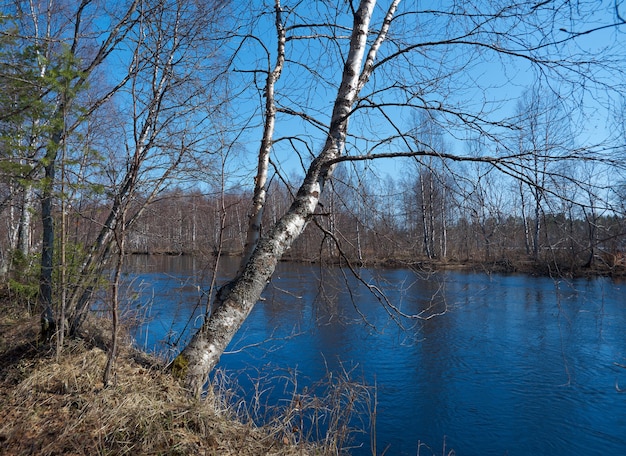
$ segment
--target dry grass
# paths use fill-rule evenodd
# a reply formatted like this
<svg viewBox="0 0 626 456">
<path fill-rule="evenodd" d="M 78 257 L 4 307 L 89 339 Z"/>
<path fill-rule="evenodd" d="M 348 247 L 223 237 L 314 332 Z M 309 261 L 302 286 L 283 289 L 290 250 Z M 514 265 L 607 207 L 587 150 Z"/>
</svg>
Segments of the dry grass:
<svg viewBox="0 0 626 456">
<path fill-rule="evenodd" d="M 299 385 L 300 379 L 297 373 L 290 369 L 282 373 L 275 371 L 271 374 L 261 372 L 251 378 L 253 386 L 251 391 L 244 392 L 240 388 L 236 374 L 217 371 L 213 380 L 213 386 L 216 409 L 236 410 L 238 418 L 247 423 L 264 423 L 264 429 L 276 436 L 280 441 L 288 442 L 306 449 L 308 442 L 315 442 L 314 453 L 328 455 L 349 454 L 357 434 L 364 433 L 375 439 L 370 442 L 371 454 L 376 454 L 375 430 L 376 410 L 376 389 L 354 378 L 354 372 L 342 365 L 342 369 L 335 371 L 328 370 L 326 376 L 314 383 L 307 382 L 307 386 Z M 269 399 L 273 392 L 277 392 L 273 399 Z"/>
<path fill-rule="evenodd" d="M 196 401 L 189 398 L 176 382 L 156 362 L 127 348 L 122 350 L 118 358 L 115 381 L 110 387 L 103 388 L 102 376 L 107 354 L 92 341 L 71 341 L 58 363 L 52 349 L 35 345 L 38 320 L 3 312 L 0 318 L 0 455 L 27 455 L 175 454 L 216 455 L 283 455 L 328 454 L 323 448 L 303 444 L 297 446 L 274 429 L 261 428 L 235 420 L 229 410 L 216 407 L 217 400 Z"/>
</svg>

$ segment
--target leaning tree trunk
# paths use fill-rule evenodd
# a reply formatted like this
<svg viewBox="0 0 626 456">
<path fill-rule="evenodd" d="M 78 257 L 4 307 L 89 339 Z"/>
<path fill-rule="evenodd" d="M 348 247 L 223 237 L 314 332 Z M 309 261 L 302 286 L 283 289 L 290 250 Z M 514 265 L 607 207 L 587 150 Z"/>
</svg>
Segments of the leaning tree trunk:
<svg viewBox="0 0 626 456">
<path fill-rule="evenodd" d="M 316 181 L 307 188 L 316 189 L 308 192 L 302 188 L 288 213 L 261 240 L 242 272 L 233 280 L 219 290 L 215 299 L 212 313 L 190 342 L 172 364 L 173 374 L 184 381 L 192 393 L 197 396 L 201 394 L 209 373 L 219 361 L 221 355 L 230 341 L 252 310 L 273 273 L 278 262 L 284 253 L 303 230 L 318 202 L 321 184 Z"/>
<path fill-rule="evenodd" d="M 349 49 L 331 120 L 327 140 L 321 152 L 311 164 L 291 207 L 259 241 L 250 258 L 234 279 L 222 288 L 217 294 L 212 313 L 190 342 L 172 363 L 172 372 L 176 377 L 181 378 L 192 394 L 200 395 L 211 371 L 219 361 L 221 354 L 250 313 L 272 275 L 280 258 L 302 232 L 314 213 L 325 184 L 332 174 L 335 164 L 344 151 L 348 120 L 353 105 L 359 92 L 368 79 L 372 71 L 376 54 L 385 36 L 399 0 L 392 2 L 382 27 L 365 58 L 370 19 L 375 5 L 375 0 L 362 0 L 355 14 Z"/>
</svg>

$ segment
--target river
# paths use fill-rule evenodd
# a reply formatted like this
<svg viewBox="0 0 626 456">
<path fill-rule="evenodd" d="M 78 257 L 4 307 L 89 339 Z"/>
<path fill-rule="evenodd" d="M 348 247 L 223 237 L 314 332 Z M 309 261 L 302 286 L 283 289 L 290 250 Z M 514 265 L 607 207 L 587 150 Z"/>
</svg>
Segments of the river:
<svg viewBox="0 0 626 456">
<path fill-rule="evenodd" d="M 296 391 L 314 390 L 327 381 L 337 382 L 347 370 L 354 380 L 368 383 L 369 399 L 351 423 L 364 427 L 364 432 L 353 434 L 351 454 L 370 455 L 373 440 L 378 451 L 387 455 L 446 454 L 453 449 L 455 455 L 561 455 L 626 454 L 626 391 L 626 348 L 626 283 L 604 278 L 573 280 L 457 272 L 426 274 L 403 269 L 360 270 L 364 278 L 377 289 L 368 289 L 343 268 L 321 269 L 317 266 L 281 263 L 263 296 L 221 360 L 219 367 L 237 377 L 245 403 L 250 404 L 257 385 L 262 385 L 261 404 L 282 404 Z M 171 357 L 198 324 L 208 280 L 206 264 L 193 257 L 135 256 L 130 258 L 128 279 L 134 291 L 132 307 L 142 320 L 134 333 L 139 346 Z M 226 276 L 234 268 L 232 260 L 221 266 Z M 376 295 L 376 290 L 384 290 L 388 302 Z M 253 418 L 263 419 L 262 406 Z M 375 403 L 375 428 L 370 427 Z"/>
</svg>

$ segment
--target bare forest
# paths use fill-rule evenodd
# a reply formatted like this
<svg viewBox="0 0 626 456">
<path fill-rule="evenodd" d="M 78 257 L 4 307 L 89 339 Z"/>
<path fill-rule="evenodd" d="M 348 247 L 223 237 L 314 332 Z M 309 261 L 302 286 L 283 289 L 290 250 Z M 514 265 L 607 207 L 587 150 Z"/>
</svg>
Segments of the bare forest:
<svg viewBox="0 0 626 456">
<path fill-rule="evenodd" d="M 489 196 L 489 182 L 479 183 L 486 186 L 476 190 L 486 194 L 485 200 L 475 204 L 460 198 L 461 190 L 453 188 L 430 170 L 423 170 L 403 179 L 388 177 L 381 181 L 355 184 L 335 179 L 331 194 L 319 204 L 328 210 L 320 213 L 320 226 L 304 232 L 284 256 L 284 260 L 339 264 L 436 267 L 468 267 L 489 270 L 520 271 L 538 274 L 548 273 L 570 275 L 604 274 L 619 275 L 624 274 L 624 219 L 618 215 L 596 214 L 592 219 L 584 209 L 556 201 L 556 208 L 548 203 L 537 215 L 521 211 L 523 196 L 514 184 L 503 194 Z M 246 232 L 246 210 L 250 194 L 222 194 L 177 190 L 166 190 L 145 212 L 128 234 L 128 254 L 199 255 L 210 258 L 219 251 L 223 255 L 240 256 L 244 248 Z M 268 203 L 263 225 L 270 225 L 292 200 L 293 187 L 272 188 L 273 198 Z M 366 205 L 367 200 L 380 202 L 372 207 Z M 222 203 L 229 208 L 222 217 Z M 336 239 L 328 235 L 326 231 L 335 233 Z"/>
<path fill-rule="evenodd" d="M 120 280 L 129 254 L 199 255 L 212 266 L 224 255 L 241 257 L 239 271 L 228 282 L 215 284 L 203 323 L 168 369 L 192 396 L 202 396 L 209 374 L 260 296 L 280 260 L 347 265 L 355 275 L 362 264 L 430 269 L 467 267 L 480 270 L 573 276 L 584 274 L 624 275 L 626 268 L 626 229 L 625 8 L 620 2 L 573 1 L 361 1 L 96 0 L 3 0 L 0 15 L 0 279 L 40 321 L 39 337 L 62 356 L 65 347 L 83 333 L 97 292 L 107 290 L 107 320 L 112 327 L 103 384 L 113 381 L 118 347 Z"/>
</svg>

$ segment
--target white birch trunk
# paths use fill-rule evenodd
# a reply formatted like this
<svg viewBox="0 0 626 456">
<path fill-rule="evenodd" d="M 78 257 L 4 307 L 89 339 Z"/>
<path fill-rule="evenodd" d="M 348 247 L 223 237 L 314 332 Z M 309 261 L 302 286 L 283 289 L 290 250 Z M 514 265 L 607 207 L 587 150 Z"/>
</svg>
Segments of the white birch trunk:
<svg viewBox="0 0 626 456">
<path fill-rule="evenodd" d="M 429 225 L 427 214 L 426 197 L 427 197 L 425 188 L 424 181 L 425 172 L 421 171 L 419 176 L 420 188 L 421 210 L 422 233 L 423 243 L 424 252 L 428 259 L 432 259 L 432 253 L 430 248 L 430 244 Z"/>
<path fill-rule="evenodd" d="M 378 37 L 371 47 L 363 66 L 370 21 L 376 0 L 362 0 L 355 14 L 349 50 L 333 111 L 327 140 L 320 154 L 313 160 L 291 207 L 260 240 L 256 248 L 235 278 L 218 292 L 212 313 L 189 343 L 171 365 L 173 375 L 182 379 L 193 395 L 200 396 L 210 372 L 219 361 L 221 355 L 256 303 L 275 269 L 277 263 L 285 252 L 302 232 L 317 207 L 322 190 L 334 167 L 332 160 L 343 154 L 349 115 L 358 93 L 369 78 L 376 53 L 383 39 L 398 1 L 393 2 Z"/>
<path fill-rule="evenodd" d="M 18 245 L 17 247 L 24 259 L 29 257 L 32 241 L 31 227 L 32 221 L 32 214 L 34 211 L 34 202 L 35 194 L 34 189 L 29 185 L 24 186 L 24 196 L 19 225 L 18 236 Z"/>
<path fill-rule="evenodd" d="M 251 213 L 250 212 L 246 241 L 238 274 L 242 273 L 259 241 L 261 234 L 261 223 L 266 199 L 268 170 L 275 126 L 276 111 L 275 100 L 275 85 L 281 74 L 285 59 L 285 51 L 286 35 L 282 22 L 280 0 L 275 0 L 276 28 L 278 36 L 277 55 L 276 62 L 273 70 L 268 72 L 265 87 L 265 120 L 262 140 L 260 146 Z"/>
<path fill-rule="evenodd" d="M 442 186 L 441 209 L 442 230 L 441 235 L 441 255 L 443 259 L 447 258 L 447 203 L 447 187 L 445 184 Z"/>
</svg>

